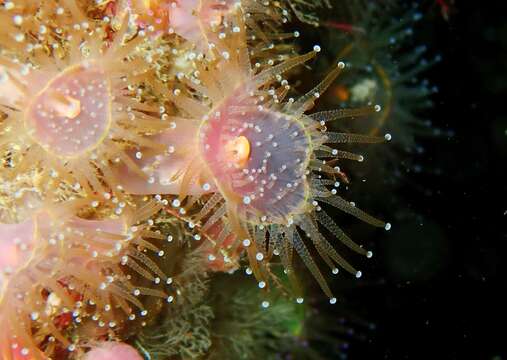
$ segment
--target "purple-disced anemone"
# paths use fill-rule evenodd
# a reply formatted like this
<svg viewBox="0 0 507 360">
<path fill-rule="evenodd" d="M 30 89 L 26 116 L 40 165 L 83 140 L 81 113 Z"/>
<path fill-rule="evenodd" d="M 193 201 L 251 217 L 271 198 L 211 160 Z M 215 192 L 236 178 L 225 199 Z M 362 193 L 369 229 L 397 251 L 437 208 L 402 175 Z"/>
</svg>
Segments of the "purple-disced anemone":
<svg viewBox="0 0 507 360">
<path fill-rule="evenodd" d="M 217 239 L 225 239 L 228 233 L 235 233 L 237 241 L 228 247 L 234 249 L 241 245 L 246 248 L 252 269 L 258 279 L 266 279 L 267 275 L 263 265 L 273 254 L 280 255 L 287 273 L 293 277 L 292 252 L 296 250 L 328 296 L 333 299 L 331 291 L 311 256 L 301 236 L 304 232 L 310 239 L 325 262 L 336 272 L 340 266 L 358 277 L 362 274 L 341 257 L 319 230 L 320 226 L 328 230 L 348 247 L 368 257 L 373 254 L 352 241 L 322 208 L 322 204 L 333 206 L 372 225 L 388 229 L 390 225 L 367 214 L 337 194 L 342 173 L 337 165 L 341 159 L 364 161 L 362 156 L 335 147 L 340 144 L 385 142 L 391 136 L 377 137 L 327 131 L 326 123 L 339 119 L 367 115 L 381 110 L 379 105 L 369 105 L 359 109 L 345 109 L 326 111 L 307 115 L 306 113 L 346 66 L 340 61 L 320 84 L 301 97 L 285 99 L 290 87 L 283 74 L 296 66 L 313 58 L 321 49 L 317 45 L 312 52 L 280 62 L 274 59 L 264 64 L 251 64 L 246 39 L 246 28 L 242 13 L 238 11 L 210 56 L 197 56 L 193 63 L 195 70 L 191 76 L 183 77 L 173 85 L 167 98 L 179 109 L 179 115 L 168 118 L 172 125 L 162 136 L 167 147 L 165 155 L 140 160 L 139 164 L 148 172 L 148 180 L 143 182 L 127 169 L 121 169 L 124 189 L 135 193 L 172 194 L 179 196 L 173 201 L 173 206 L 189 209 L 203 196 L 206 204 L 188 221 L 200 225 L 205 232 L 221 219 L 225 219 L 223 229 Z M 267 282 L 261 280 L 259 284 L 263 288 Z"/>
</svg>

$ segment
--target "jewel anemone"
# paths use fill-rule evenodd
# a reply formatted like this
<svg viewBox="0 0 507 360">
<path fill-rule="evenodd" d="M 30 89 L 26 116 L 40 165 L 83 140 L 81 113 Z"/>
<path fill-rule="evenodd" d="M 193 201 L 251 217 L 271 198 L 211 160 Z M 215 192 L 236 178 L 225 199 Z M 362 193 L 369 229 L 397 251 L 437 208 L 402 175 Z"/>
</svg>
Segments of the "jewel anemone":
<svg viewBox="0 0 507 360">
<path fill-rule="evenodd" d="M 214 51 L 213 57 L 196 57 L 193 76 L 173 85 L 169 98 L 179 110 L 179 116 L 173 117 L 174 127 L 160 136 L 170 149 L 168 154 L 149 160 L 144 158 L 139 165 L 149 169 L 149 180 L 143 182 L 130 175 L 127 168 L 122 170 L 123 186 L 130 192 L 172 194 L 179 196 L 171 202 L 174 207 L 184 207 L 183 212 L 188 214 L 195 203 L 202 200 L 204 204 L 189 220 L 205 232 L 219 221 L 224 221 L 220 238 L 225 239 L 228 231 L 236 236 L 237 241 L 229 247 L 233 250 L 242 246 L 246 249 L 252 269 L 258 279 L 265 279 L 267 260 L 274 254 L 280 255 L 287 273 L 293 278 L 292 254 L 295 249 L 327 295 L 332 298 L 332 293 L 303 240 L 302 233 L 306 234 L 320 255 L 336 274 L 340 266 L 358 277 L 362 274 L 347 262 L 321 233 L 320 228 L 324 228 L 353 250 L 368 257 L 373 254 L 352 241 L 323 209 L 322 204 L 329 205 L 375 226 L 389 229 L 390 225 L 369 215 L 337 194 L 341 172 L 337 164 L 341 160 L 363 161 L 363 156 L 335 148 L 339 145 L 355 143 L 378 143 L 390 139 L 390 135 L 378 137 L 327 131 L 326 123 L 339 119 L 371 114 L 381 109 L 378 105 L 355 109 L 344 109 L 305 114 L 345 67 L 344 63 L 338 63 L 320 84 L 301 97 L 285 99 L 290 87 L 283 77 L 285 72 L 313 58 L 321 48 L 316 45 L 313 51 L 266 67 L 251 65 L 243 16 L 239 15 L 226 27 L 228 31 Z M 267 282 L 261 280 L 258 286 L 265 287 Z"/>
<path fill-rule="evenodd" d="M 125 17 L 120 27 L 109 40 L 108 21 L 90 22 L 75 0 L 60 1 L 46 1 L 37 6 L 28 5 L 31 1 L 16 2 L 8 1 L 0 3 L 0 20 L 3 26 L 0 36 L 0 78 L 2 94 L 0 98 L 0 112 L 3 116 L 0 125 L 0 149 L 14 159 L 11 164 L 17 174 L 32 168 L 43 168 L 46 176 L 56 177 L 89 191 L 102 193 L 117 192 L 116 182 L 109 169 L 111 163 L 126 162 L 142 177 L 142 171 L 138 169 L 125 153 L 126 149 L 146 148 L 155 151 L 161 147 L 145 137 L 164 128 L 165 124 L 160 118 L 159 107 L 139 102 L 138 97 L 142 92 L 142 83 L 150 77 L 152 59 L 143 53 L 140 46 L 145 41 L 144 32 L 130 29 L 129 16 Z"/>
<path fill-rule="evenodd" d="M 0 353 L 5 360 L 24 358 L 31 359 L 44 359 L 62 351 L 68 354 L 75 352 L 81 344 L 111 333 L 115 335 L 129 323 L 145 318 L 149 314 L 144 302 L 155 297 L 163 303 L 173 301 L 175 295 L 169 287 L 172 281 L 157 264 L 156 258 L 164 255 L 157 243 L 163 239 L 162 235 L 150 230 L 150 217 L 156 214 L 161 207 L 158 203 L 148 202 L 136 209 L 125 211 L 121 217 L 93 220 L 75 216 L 82 203 L 78 201 L 40 210 L 24 222 L 17 224 L 0 224 L 0 320 L 2 327 L 0 334 Z M 69 336 L 84 323 L 89 329 L 89 339 L 84 336 L 86 332 L 80 331 L 78 336 Z"/>
</svg>

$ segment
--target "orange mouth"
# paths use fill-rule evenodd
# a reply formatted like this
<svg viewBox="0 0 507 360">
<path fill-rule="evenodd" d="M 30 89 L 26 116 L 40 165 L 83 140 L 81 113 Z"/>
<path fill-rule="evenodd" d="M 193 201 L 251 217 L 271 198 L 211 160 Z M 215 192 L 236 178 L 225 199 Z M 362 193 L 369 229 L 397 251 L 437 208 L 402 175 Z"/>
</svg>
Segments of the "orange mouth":
<svg viewBox="0 0 507 360">
<path fill-rule="evenodd" d="M 251 148 L 250 141 L 244 136 L 239 136 L 228 142 L 225 146 L 225 150 L 230 160 L 240 167 L 244 167 L 247 163 L 251 152 Z"/>
</svg>

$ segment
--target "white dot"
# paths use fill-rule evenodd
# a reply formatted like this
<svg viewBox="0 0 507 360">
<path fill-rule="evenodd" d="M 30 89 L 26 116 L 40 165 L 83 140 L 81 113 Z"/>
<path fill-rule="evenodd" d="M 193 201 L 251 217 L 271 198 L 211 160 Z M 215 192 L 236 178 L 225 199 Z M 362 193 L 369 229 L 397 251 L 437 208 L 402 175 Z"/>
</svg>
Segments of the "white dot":
<svg viewBox="0 0 507 360">
<path fill-rule="evenodd" d="M 392 137 L 391 134 L 388 133 L 384 135 L 385 140 L 387 141 L 391 141 Z"/>
<path fill-rule="evenodd" d="M 330 304 L 335 304 L 337 301 L 338 300 L 334 297 L 329 299 Z"/>
<path fill-rule="evenodd" d="M 251 245 L 251 241 L 248 239 L 244 239 L 242 243 L 243 243 L 243 246 L 247 247 Z"/>
<path fill-rule="evenodd" d="M 391 223 L 386 223 L 384 229 L 385 227 L 385 230 L 389 231 L 391 228 Z"/>
<path fill-rule="evenodd" d="M 249 196 L 245 196 L 243 199 L 243 203 L 246 205 L 250 204 L 251 202 L 251 198 Z"/>
<path fill-rule="evenodd" d="M 321 50 L 321 47 L 318 45 L 316 45 L 313 47 L 313 51 L 318 52 L 322 51 Z"/>
<path fill-rule="evenodd" d="M 258 287 L 262 289 L 265 288 L 266 284 L 264 281 L 260 281 L 258 284 Z"/>
<path fill-rule="evenodd" d="M 296 301 L 298 304 L 302 304 L 304 301 L 305 300 L 301 297 L 298 297 L 296 300 Z"/>
<path fill-rule="evenodd" d="M 15 15 L 13 19 L 14 23 L 19 26 L 20 25 L 22 24 L 23 20 L 22 16 L 18 15 Z"/>
<path fill-rule="evenodd" d="M 358 278 L 361 278 L 362 274 L 362 272 L 361 271 L 357 271 L 355 275 L 357 279 Z"/>
<path fill-rule="evenodd" d="M 258 261 L 262 261 L 264 259 L 264 255 L 263 254 L 259 252 L 259 253 L 256 254 L 256 258 Z"/>
</svg>

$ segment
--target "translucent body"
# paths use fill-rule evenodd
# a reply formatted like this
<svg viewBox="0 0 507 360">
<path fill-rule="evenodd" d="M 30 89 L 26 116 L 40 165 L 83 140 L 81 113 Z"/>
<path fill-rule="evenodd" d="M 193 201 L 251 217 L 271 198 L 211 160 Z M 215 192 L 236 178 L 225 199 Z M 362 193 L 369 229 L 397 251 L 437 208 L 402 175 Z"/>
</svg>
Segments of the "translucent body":
<svg viewBox="0 0 507 360">
<path fill-rule="evenodd" d="M 76 156 L 86 151 L 90 151 L 101 143 L 108 132 L 111 124 L 111 93 L 109 80 L 100 67 L 96 64 L 83 63 L 65 70 L 50 82 L 31 102 L 26 112 L 25 123 L 28 132 L 34 140 L 48 151 L 60 156 Z"/>
<path fill-rule="evenodd" d="M 199 135 L 200 141 L 199 147 L 202 158 L 219 188 L 228 202 L 234 203 L 245 219 L 252 216 L 259 220 L 270 222 L 285 223 L 290 216 L 298 212 L 306 199 L 308 189 L 305 174 L 311 152 L 311 144 L 305 129 L 297 120 L 288 115 L 274 111 L 248 107 L 243 111 L 234 110 L 244 105 L 240 101 L 242 93 L 231 96 L 223 103 L 212 111 L 209 119 L 202 124 Z"/>
<path fill-rule="evenodd" d="M 116 169 L 117 177 L 121 180 L 121 184 L 125 191 L 131 194 L 143 195 L 144 194 L 177 194 L 183 185 L 182 169 L 188 168 L 191 164 L 193 158 L 188 156 L 189 153 L 195 153 L 198 141 L 198 127 L 199 123 L 194 121 L 190 121 L 180 123 L 173 129 L 169 129 L 160 134 L 153 137 L 153 141 L 164 145 L 166 149 L 165 154 L 162 154 L 150 157 L 144 156 L 140 158 L 136 157 L 136 151 L 129 154 L 133 162 L 146 173 L 147 178 L 139 176 L 135 171 L 124 165 Z M 185 185 L 188 190 L 188 194 L 193 195 L 200 195 L 217 189 L 208 182 L 209 188 L 203 189 L 204 182 L 200 182 L 192 179 Z"/>
</svg>

